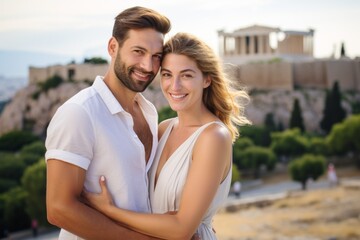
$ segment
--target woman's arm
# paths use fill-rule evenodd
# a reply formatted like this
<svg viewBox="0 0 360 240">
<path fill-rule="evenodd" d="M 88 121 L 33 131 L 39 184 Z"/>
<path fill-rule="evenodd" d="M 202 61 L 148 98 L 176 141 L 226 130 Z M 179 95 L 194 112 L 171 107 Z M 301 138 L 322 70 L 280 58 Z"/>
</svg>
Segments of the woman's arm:
<svg viewBox="0 0 360 240">
<path fill-rule="evenodd" d="M 198 140 L 194 148 L 193 159 L 184 188 L 178 211 L 176 215 L 162 214 L 149 214 L 139 213 L 117 208 L 112 201 L 104 180 L 100 180 L 102 190 L 101 194 L 93 194 L 86 192 L 84 194 L 89 201 L 90 205 L 102 212 L 109 217 L 124 224 L 130 228 L 139 232 L 161 238 L 170 239 L 190 239 L 196 230 L 212 201 L 221 182 L 229 171 L 232 147 L 230 134 L 225 127 L 214 124 L 205 129 L 203 133 L 199 136 Z"/>
</svg>

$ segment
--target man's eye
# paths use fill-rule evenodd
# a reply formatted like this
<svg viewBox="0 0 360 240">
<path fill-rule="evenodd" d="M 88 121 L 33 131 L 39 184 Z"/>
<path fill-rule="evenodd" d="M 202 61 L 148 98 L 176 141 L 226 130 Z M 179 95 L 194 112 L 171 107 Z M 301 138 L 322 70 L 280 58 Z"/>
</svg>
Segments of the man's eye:
<svg viewBox="0 0 360 240">
<path fill-rule="evenodd" d="M 160 61 L 162 60 L 162 56 L 160 55 L 156 55 L 153 57 Z"/>
<path fill-rule="evenodd" d="M 134 54 L 135 52 L 138 56 L 139 55 L 143 54 L 143 51 L 141 50 L 134 50 Z"/>
</svg>

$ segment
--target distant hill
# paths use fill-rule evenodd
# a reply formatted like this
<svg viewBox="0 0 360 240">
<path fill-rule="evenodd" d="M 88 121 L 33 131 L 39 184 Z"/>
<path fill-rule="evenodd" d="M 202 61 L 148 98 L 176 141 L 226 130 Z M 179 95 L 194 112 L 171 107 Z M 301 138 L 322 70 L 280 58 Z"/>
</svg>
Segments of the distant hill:
<svg viewBox="0 0 360 240">
<path fill-rule="evenodd" d="M 78 62 L 83 60 L 76 59 L 76 56 L 65 55 L 44 53 L 38 52 L 18 51 L 4 50 L 0 50 L 0 76 L 7 77 L 28 77 L 28 70 L 29 66 L 44 67 L 49 65 L 60 64 L 66 64 L 74 60 Z"/>
</svg>

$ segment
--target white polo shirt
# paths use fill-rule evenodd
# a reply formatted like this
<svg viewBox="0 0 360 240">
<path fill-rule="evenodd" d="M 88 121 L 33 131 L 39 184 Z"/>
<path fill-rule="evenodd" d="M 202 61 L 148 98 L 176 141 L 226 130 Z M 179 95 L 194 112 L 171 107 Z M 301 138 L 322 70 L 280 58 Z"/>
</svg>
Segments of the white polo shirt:
<svg viewBox="0 0 360 240">
<path fill-rule="evenodd" d="M 102 78 L 98 76 L 91 87 L 84 89 L 64 103 L 57 111 L 51 121 L 47 130 L 46 151 L 45 159 L 58 159 L 75 165 L 86 170 L 86 177 L 84 187 L 91 192 L 100 192 L 99 179 L 102 174 L 107 178 L 107 184 L 117 206 L 121 208 L 142 212 L 150 212 L 150 206 L 148 194 L 148 180 L 147 173 L 152 163 L 156 151 L 158 140 L 157 135 L 158 117 L 156 108 L 139 93 L 136 97 L 150 128 L 153 136 L 153 144 L 150 158 L 147 165 L 145 159 L 145 151 L 142 143 L 134 131 L 132 116 L 124 110 L 104 82 Z"/>
</svg>

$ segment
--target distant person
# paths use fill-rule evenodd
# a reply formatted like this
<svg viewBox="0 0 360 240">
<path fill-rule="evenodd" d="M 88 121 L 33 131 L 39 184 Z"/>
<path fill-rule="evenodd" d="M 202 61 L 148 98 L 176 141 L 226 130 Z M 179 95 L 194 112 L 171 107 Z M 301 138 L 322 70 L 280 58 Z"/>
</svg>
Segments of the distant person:
<svg viewBox="0 0 360 240">
<path fill-rule="evenodd" d="M 227 197 L 231 186 L 232 162 L 232 144 L 238 135 L 238 126 L 250 123 L 244 115 L 244 100 L 248 100 L 248 95 L 243 91 L 236 91 L 229 86 L 230 82 L 225 76 L 221 68 L 221 64 L 210 47 L 194 36 L 183 33 L 178 33 L 165 44 L 161 72 L 161 86 L 163 93 L 172 109 L 177 112 L 177 117 L 163 121 L 159 126 L 159 144 L 153 165 L 150 171 L 150 183 L 149 188 L 150 198 L 153 214 L 141 214 L 121 208 L 113 201 L 113 197 L 124 194 L 111 191 L 109 182 L 104 180 L 112 176 L 102 176 L 100 180 L 101 194 L 96 194 L 85 191 L 84 195 L 92 206 L 114 220 L 122 223 L 132 229 L 142 233 L 163 239 L 190 239 L 194 232 L 203 240 L 210 240 L 217 239 L 212 227 L 212 218 Z M 127 161 L 133 161 L 130 156 Z M 164 214 L 169 212 L 174 214 Z"/>
<path fill-rule="evenodd" d="M 104 77 L 97 76 L 92 86 L 83 90 L 71 98 L 60 107 L 53 117 L 47 130 L 46 148 L 47 174 L 47 214 L 49 222 L 61 228 L 59 239 L 107 239 L 153 239 L 153 238 L 128 229 L 112 221 L 107 217 L 82 202 L 80 196 L 83 189 L 95 192 L 100 192 L 98 180 L 101 175 L 105 175 L 111 192 L 116 193 L 114 200 L 117 206 L 133 211 L 151 213 L 148 191 L 148 173 L 154 158 L 158 141 L 158 119 L 156 108 L 148 101 L 141 94 L 154 79 L 160 67 L 162 57 L 164 36 L 170 29 L 170 21 L 166 17 L 151 9 L 140 7 L 134 7 L 125 10 L 116 17 L 113 29 L 113 34 L 108 43 L 108 52 L 111 57 L 110 67 Z"/>
<path fill-rule="evenodd" d="M 31 223 L 31 225 L 33 237 L 37 237 L 38 233 L 38 221 L 35 219 L 33 219 Z"/>
<path fill-rule="evenodd" d="M 235 181 L 233 185 L 233 189 L 232 189 L 234 194 L 236 198 L 240 198 L 241 190 L 241 182 L 239 181 Z"/>
<path fill-rule="evenodd" d="M 328 180 L 330 185 L 330 187 L 336 186 L 338 184 L 338 180 L 336 172 L 335 167 L 331 162 L 328 166 L 327 175 Z"/>
</svg>

